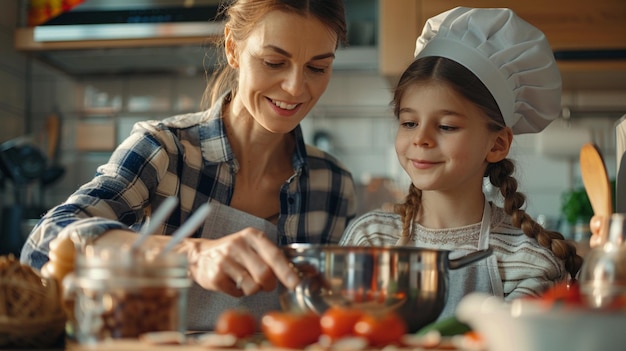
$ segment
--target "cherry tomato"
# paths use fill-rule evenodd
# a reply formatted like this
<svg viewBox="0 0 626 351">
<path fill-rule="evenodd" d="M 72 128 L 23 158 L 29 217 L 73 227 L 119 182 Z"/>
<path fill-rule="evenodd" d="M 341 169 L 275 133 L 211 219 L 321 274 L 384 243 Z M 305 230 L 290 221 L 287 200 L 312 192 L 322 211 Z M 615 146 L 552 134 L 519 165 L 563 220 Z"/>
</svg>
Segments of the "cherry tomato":
<svg viewBox="0 0 626 351">
<path fill-rule="evenodd" d="M 407 333 L 407 326 L 403 319 L 397 314 L 392 312 L 381 315 L 377 315 L 366 313 L 364 313 L 354 326 L 354 334 L 366 338 L 371 346 L 378 347 L 383 347 L 387 345 L 400 342 L 402 336 Z"/>
<path fill-rule="evenodd" d="M 285 312 L 273 311 L 265 314 L 261 321 L 261 328 L 265 337 L 275 346 L 279 347 L 299 349 L 316 342 L 321 335 L 320 317 L 313 313 L 307 313 Z"/>
<path fill-rule="evenodd" d="M 321 315 L 320 322 L 322 334 L 329 336 L 332 340 L 336 340 L 342 337 L 353 335 L 354 331 L 354 326 L 358 320 L 362 317 L 363 313 L 362 311 L 357 309 L 334 306 L 329 308 Z"/>
<path fill-rule="evenodd" d="M 252 335 L 257 331 L 256 321 L 252 314 L 245 310 L 239 309 L 227 309 L 218 317 L 215 328 L 215 332 L 219 334 L 231 334 L 238 338 L 244 338 Z"/>
<path fill-rule="evenodd" d="M 551 306 L 556 303 L 562 303 L 566 306 L 582 306 L 584 302 L 583 301 L 580 291 L 580 287 L 578 283 L 574 281 L 575 282 L 561 282 L 554 285 L 543 293 L 539 300 L 547 305 Z"/>
</svg>

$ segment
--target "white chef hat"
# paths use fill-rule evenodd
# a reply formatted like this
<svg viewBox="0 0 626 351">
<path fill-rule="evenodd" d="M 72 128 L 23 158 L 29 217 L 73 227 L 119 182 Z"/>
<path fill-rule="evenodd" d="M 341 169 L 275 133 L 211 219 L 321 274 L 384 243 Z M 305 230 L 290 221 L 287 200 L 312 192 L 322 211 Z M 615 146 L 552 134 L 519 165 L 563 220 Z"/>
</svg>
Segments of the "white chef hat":
<svg viewBox="0 0 626 351">
<path fill-rule="evenodd" d="M 458 7 L 442 13 L 428 20 L 416 42 L 415 57 L 438 56 L 454 60 L 467 68 L 477 76 L 490 91 L 497 103 L 508 127 L 512 128 L 514 134 L 533 133 L 541 131 L 553 120 L 559 116 L 561 107 L 561 77 L 550 46 L 543 33 L 538 29 L 516 15 L 512 10 L 504 8 L 474 8 Z"/>
</svg>

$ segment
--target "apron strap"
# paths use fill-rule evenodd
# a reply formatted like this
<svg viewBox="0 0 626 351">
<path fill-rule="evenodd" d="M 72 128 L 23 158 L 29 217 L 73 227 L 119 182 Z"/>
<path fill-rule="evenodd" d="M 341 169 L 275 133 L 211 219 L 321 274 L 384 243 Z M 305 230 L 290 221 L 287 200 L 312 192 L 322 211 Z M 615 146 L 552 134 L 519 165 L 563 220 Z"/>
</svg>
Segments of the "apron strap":
<svg viewBox="0 0 626 351">
<path fill-rule="evenodd" d="M 486 250 L 489 246 L 489 240 L 491 225 L 491 207 L 489 201 L 484 197 L 484 205 L 482 218 L 481 223 L 479 240 L 478 245 L 478 250 Z"/>
<path fill-rule="evenodd" d="M 481 222 L 481 226 L 478 247 L 479 250 L 484 250 L 489 248 L 489 244 L 491 228 L 491 213 L 492 211 L 490 202 L 485 197 L 484 204 L 483 217 Z M 486 259 L 486 262 L 492 288 L 492 292 L 495 296 L 504 297 L 502 280 L 498 268 L 497 257 L 493 254 Z"/>
</svg>

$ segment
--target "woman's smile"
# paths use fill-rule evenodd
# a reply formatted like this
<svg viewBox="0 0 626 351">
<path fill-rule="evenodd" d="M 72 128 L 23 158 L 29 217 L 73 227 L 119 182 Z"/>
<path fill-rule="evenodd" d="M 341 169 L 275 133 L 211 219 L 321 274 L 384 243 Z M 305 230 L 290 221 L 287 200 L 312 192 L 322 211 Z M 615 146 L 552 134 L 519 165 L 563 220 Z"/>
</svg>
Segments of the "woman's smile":
<svg viewBox="0 0 626 351">
<path fill-rule="evenodd" d="M 281 109 L 292 110 L 297 107 L 298 104 L 297 103 L 291 104 L 286 102 L 275 100 L 272 99 L 271 101 L 277 106 L 281 108 Z"/>
<path fill-rule="evenodd" d="M 295 115 L 299 110 L 302 105 L 301 103 L 293 103 L 267 98 L 269 102 L 270 107 L 275 111 L 275 113 L 281 116 L 287 117 Z"/>
</svg>

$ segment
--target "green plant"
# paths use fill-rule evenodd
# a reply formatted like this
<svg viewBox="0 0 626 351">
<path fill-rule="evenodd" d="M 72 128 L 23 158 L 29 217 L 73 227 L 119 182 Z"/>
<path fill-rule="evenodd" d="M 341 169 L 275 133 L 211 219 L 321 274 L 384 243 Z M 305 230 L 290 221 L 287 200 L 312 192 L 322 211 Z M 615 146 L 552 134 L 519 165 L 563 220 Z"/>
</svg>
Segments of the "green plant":
<svg viewBox="0 0 626 351">
<path fill-rule="evenodd" d="M 573 189 L 562 194 L 561 201 L 561 210 L 567 222 L 572 225 L 576 223 L 580 219 L 587 222 L 593 215 L 593 210 L 585 189 L 581 187 Z"/>
<path fill-rule="evenodd" d="M 592 207 L 584 187 L 579 187 L 563 193 L 561 197 L 561 209 L 566 221 L 573 226 L 577 221 L 581 220 L 585 222 L 588 222 L 594 214 Z M 615 207 L 615 180 L 611 180 L 612 197 L 613 207 Z"/>
</svg>

